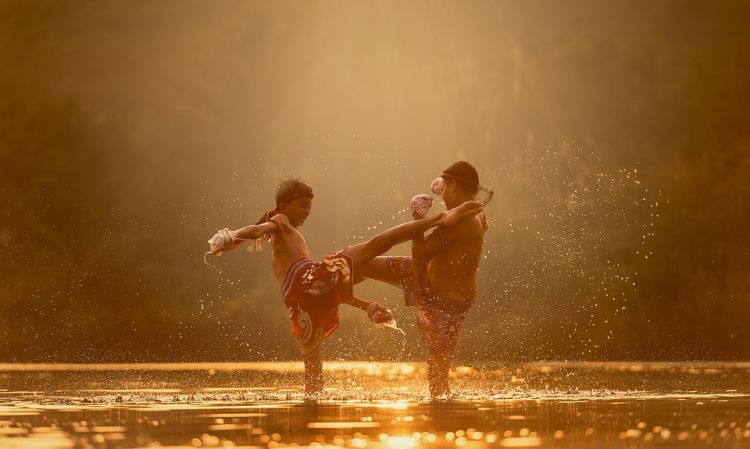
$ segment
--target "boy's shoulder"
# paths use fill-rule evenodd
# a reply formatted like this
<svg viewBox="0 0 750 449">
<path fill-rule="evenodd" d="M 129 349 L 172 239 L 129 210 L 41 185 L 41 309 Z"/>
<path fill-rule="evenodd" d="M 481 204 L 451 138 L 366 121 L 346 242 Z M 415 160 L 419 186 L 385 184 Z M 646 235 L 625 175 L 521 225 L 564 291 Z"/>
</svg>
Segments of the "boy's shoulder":
<svg viewBox="0 0 750 449">
<path fill-rule="evenodd" d="M 483 239 L 485 229 L 480 218 L 475 216 L 473 217 L 467 217 L 459 221 L 452 226 L 446 227 L 440 226 L 432 233 L 436 235 L 453 242 L 461 241 L 462 242 L 467 242 Z"/>
<path fill-rule="evenodd" d="M 484 239 L 485 228 L 483 224 L 483 218 L 480 216 L 476 216 L 472 217 L 468 217 L 460 221 L 450 228 L 451 232 L 455 237 L 456 241 L 467 243 L 479 241 Z"/>
<path fill-rule="evenodd" d="M 275 223 L 281 227 L 286 226 L 290 226 L 290 223 L 288 218 L 285 214 L 281 213 L 279 213 L 268 219 L 271 221 Z"/>
<path fill-rule="evenodd" d="M 470 217 L 464 218 L 454 225 L 455 229 L 461 234 L 475 235 L 479 235 L 483 234 L 485 230 L 484 221 L 484 214 L 480 212 L 478 215 Z"/>
</svg>

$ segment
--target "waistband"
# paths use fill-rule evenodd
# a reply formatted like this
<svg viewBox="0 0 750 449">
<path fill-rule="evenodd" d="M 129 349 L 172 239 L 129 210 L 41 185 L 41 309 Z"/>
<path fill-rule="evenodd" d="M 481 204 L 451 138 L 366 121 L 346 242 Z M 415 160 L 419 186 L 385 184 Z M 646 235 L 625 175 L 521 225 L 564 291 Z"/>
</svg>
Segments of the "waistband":
<svg viewBox="0 0 750 449">
<path fill-rule="evenodd" d="M 425 296 L 426 306 L 431 309 L 447 313 L 463 313 L 469 310 L 474 303 L 476 298 L 474 298 L 463 300 L 452 300 L 443 298 L 426 282 L 425 289 L 426 294 Z"/>
<path fill-rule="evenodd" d="M 293 263 L 288 270 L 284 281 L 281 288 L 281 292 L 282 300 L 286 300 L 287 295 L 291 292 L 294 285 L 294 280 L 299 272 L 306 267 L 315 263 L 312 260 L 307 258 L 302 258 Z"/>
</svg>

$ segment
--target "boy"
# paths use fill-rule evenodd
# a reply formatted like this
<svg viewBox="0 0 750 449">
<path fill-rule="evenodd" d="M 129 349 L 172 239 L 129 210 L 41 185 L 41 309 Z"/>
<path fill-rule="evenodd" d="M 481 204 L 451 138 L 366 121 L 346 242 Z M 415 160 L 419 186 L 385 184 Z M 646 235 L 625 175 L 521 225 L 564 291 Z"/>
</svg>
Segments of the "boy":
<svg viewBox="0 0 750 449">
<path fill-rule="evenodd" d="M 276 192 L 276 208 L 265 213 L 257 223 L 234 231 L 226 229 L 218 233 L 209 241 L 212 253 L 219 254 L 223 251 L 236 248 L 243 240 L 255 239 L 255 248 L 260 248 L 264 242 L 270 241 L 272 249 L 272 268 L 281 288 L 282 298 L 290 313 L 293 334 L 301 350 L 305 368 L 305 396 L 317 396 L 323 389 L 322 367 L 319 346 L 339 325 L 338 305 L 348 303 L 356 307 L 368 310 L 368 315 L 375 321 L 386 321 L 391 318 L 387 311 L 380 306 L 353 297 L 352 286 L 353 271 L 397 244 L 411 239 L 438 225 L 451 226 L 461 219 L 479 213 L 483 206 L 477 202 L 470 202 L 457 209 L 431 217 L 403 224 L 387 230 L 366 242 L 355 245 L 317 262 L 311 261 L 306 241 L 298 229 L 309 216 L 314 196 L 312 188 L 299 179 L 289 179 L 279 185 Z"/>
<path fill-rule="evenodd" d="M 426 238 L 420 231 L 412 241 L 412 257 L 377 257 L 357 271 L 357 282 L 369 277 L 403 289 L 407 305 L 416 306 L 418 327 L 428 350 L 428 379 L 431 398 L 445 398 L 449 393 L 448 381 L 450 368 L 456 349 L 460 327 L 476 296 L 476 274 L 481 256 L 485 233 L 487 229 L 486 219 L 483 213 L 466 217 L 450 227 L 439 227 Z M 449 166 L 433 184 L 433 192 L 441 195 L 446 207 L 450 209 L 473 203 L 479 189 L 493 194 L 480 185 L 477 170 L 467 161 L 460 161 Z M 412 202 L 415 218 L 425 215 L 431 204 L 431 198 L 426 195 L 417 195 Z"/>
</svg>

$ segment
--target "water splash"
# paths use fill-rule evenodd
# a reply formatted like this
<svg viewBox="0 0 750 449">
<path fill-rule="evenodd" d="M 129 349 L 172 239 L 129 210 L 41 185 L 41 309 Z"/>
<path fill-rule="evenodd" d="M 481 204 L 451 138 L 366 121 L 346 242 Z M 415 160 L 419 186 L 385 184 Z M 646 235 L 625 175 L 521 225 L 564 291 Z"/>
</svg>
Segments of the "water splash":
<svg viewBox="0 0 750 449">
<path fill-rule="evenodd" d="M 500 268 L 486 275 L 492 294 L 484 311 L 504 317 L 499 332 L 509 340 L 516 352 L 521 345 L 522 358 L 549 358 L 561 353 L 590 358 L 607 356 L 612 350 L 614 341 L 627 341 L 632 307 L 638 297 L 638 279 L 654 252 L 650 247 L 659 213 L 660 192 L 652 192 L 640 178 L 637 167 L 613 169 L 601 161 L 595 152 L 566 141 L 541 151 L 529 149 L 518 154 L 492 175 L 503 180 L 499 197 L 487 213 L 498 221 L 498 228 L 488 240 L 485 256 L 494 260 Z M 507 348 L 491 348 L 509 357 L 518 357 L 509 352 Z M 484 261 L 479 276 L 490 264 Z"/>
</svg>

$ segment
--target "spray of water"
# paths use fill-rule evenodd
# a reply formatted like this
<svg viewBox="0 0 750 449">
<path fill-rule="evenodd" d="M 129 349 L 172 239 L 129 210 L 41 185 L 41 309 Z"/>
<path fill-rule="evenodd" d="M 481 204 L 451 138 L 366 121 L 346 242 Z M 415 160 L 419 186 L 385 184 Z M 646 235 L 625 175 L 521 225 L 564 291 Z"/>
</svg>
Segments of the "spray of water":
<svg viewBox="0 0 750 449">
<path fill-rule="evenodd" d="M 542 151 L 529 149 L 517 155 L 494 173 L 504 187 L 489 214 L 496 219 L 497 228 L 487 240 L 485 260 L 479 272 L 484 280 L 485 300 L 480 302 L 485 312 L 500 317 L 501 325 L 489 330 L 480 323 L 475 332 L 478 337 L 490 333 L 504 343 L 491 345 L 493 350 L 510 358 L 555 358 L 559 352 L 578 354 L 583 358 L 610 356 L 613 342 L 627 333 L 633 300 L 637 293 L 639 271 L 653 254 L 649 244 L 654 235 L 654 224 L 658 217 L 660 192 L 651 192 L 639 179 L 637 167 L 616 169 L 606 166 L 592 150 L 565 141 Z"/>
</svg>

